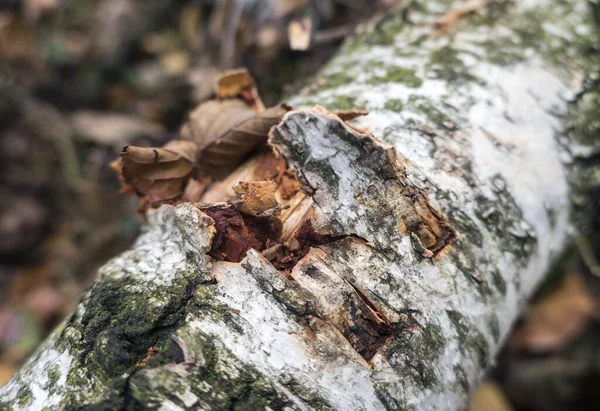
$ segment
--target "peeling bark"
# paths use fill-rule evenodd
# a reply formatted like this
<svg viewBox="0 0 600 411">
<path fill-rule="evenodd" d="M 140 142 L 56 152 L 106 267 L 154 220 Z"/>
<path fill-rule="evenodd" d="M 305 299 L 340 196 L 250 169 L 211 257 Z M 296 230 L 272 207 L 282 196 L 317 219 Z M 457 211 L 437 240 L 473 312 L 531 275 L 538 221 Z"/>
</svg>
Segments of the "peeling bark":
<svg viewBox="0 0 600 411">
<path fill-rule="evenodd" d="M 598 54 L 581 52 L 599 37 L 586 3 L 578 0 L 522 0 L 513 5 L 493 1 L 479 16 L 469 17 L 440 37 L 432 37 L 436 21 L 459 1 L 432 0 L 387 17 L 349 41 L 308 89 L 293 99 L 294 105 L 318 103 L 331 109 L 366 108 L 371 112 L 352 126 L 320 109 L 291 111 L 270 134 L 269 144 L 293 172 L 277 168 L 282 161 L 263 156 L 251 160 L 202 201 L 223 201 L 234 194 L 227 191 L 240 180 L 277 181 L 276 199 L 282 204 L 281 229 L 228 261 L 212 249 L 216 239 L 233 226 L 229 240 L 254 223 L 239 214 L 236 225 L 221 221 L 209 207 L 186 204 L 149 211 L 147 228 L 132 249 L 106 264 L 76 310 L 0 392 L 0 409 L 253 409 L 461 409 L 504 338 L 525 300 L 580 222 L 587 194 L 598 188 L 598 146 L 592 146 L 589 103 L 598 100 L 598 90 L 585 90 L 586 78 L 598 68 Z M 276 268 L 277 254 L 285 250 L 290 266 Z M 374 137 L 356 130 L 369 125 Z M 299 191 L 292 174 L 296 176 L 305 191 Z M 307 221 L 315 234 L 306 235 Z M 568 201 L 578 198 L 575 209 Z"/>
</svg>

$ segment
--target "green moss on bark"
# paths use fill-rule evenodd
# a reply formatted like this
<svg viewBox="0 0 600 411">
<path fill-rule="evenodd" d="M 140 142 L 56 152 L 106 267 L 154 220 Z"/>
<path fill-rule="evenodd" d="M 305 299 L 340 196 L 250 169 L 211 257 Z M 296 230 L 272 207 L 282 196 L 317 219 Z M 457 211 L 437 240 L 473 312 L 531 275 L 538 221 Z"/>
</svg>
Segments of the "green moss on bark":
<svg viewBox="0 0 600 411">
<path fill-rule="evenodd" d="M 47 370 L 47 373 L 48 383 L 46 388 L 49 389 L 55 385 L 60 377 L 61 373 L 61 372 L 58 365 L 54 365 Z"/>
<path fill-rule="evenodd" d="M 367 28 L 364 32 L 360 33 L 353 38 L 351 42 L 346 43 L 340 52 L 346 55 L 357 55 L 367 50 L 373 46 L 392 46 L 395 42 L 395 37 L 407 26 L 401 13 L 390 13 L 374 25 Z"/>
<path fill-rule="evenodd" d="M 461 52 L 450 45 L 446 45 L 431 52 L 429 56 L 429 62 L 427 66 L 428 71 L 431 77 L 444 80 L 451 84 L 475 83 L 482 84 L 485 82 L 470 72 L 466 66 L 461 56 Z"/>
<path fill-rule="evenodd" d="M 438 379 L 436 372 L 437 359 L 442 355 L 446 342 L 442 329 L 436 324 L 430 323 L 420 328 L 420 332 L 414 332 L 414 328 L 400 328 L 394 339 L 387 348 L 385 354 L 393 368 L 397 370 L 400 374 L 412 378 L 416 385 L 426 389 L 430 389 L 435 386 Z"/>
<path fill-rule="evenodd" d="M 31 403 L 32 399 L 32 393 L 30 389 L 26 386 L 24 384 L 19 390 L 17 395 L 16 404 L 20 407 L 25 407 L 29 405 Z"/>
<path fill-rule="evenodd" d="M 373 76 L 367 80 L 367 84 L 383 84 L 388 83 L 403 84 L 412 88 L 418 88 L 423 84 L 423 80 L 417 75 L 415 69 L 406 68 L 398 66 L 391 66 L 385 71 L 385 75 L 377 75 Z"/>
<path fill-rule="evenodd" d="M 499 270 L 497 268 L 491 270 L 492 280 L 492 282 L 498 291 L 501 295 L 505 295 L 507 290 L 507 288 L 506 283 Z"/>
<path fill-rule="evenodd" d="M 184 327 L 180 332 L 182 344 L 189 344 L 188 348 L 198 360 L 193 365 L 182 368 L 175 368 L 173 362 L 164 367 L 138 372 L 130 380 L 130 404 L 135 407 L 146 409 L 156 407 L 168 400 L 184 408 L 191 407 L 181 402 L 185 392 L 191 392 L 196 399 L 193 406 L 201 405 L 210 409 L 249 410 L 271 409 L 281 410 L 287 407 L 295 408 L 293 403 L 285 392 L 273 382 L 272 378 L 243 362 L 221 344 L 219 340 L 213 336 L 204 334 L 196 328 Z M 324 404 L 324 407 L 318 406 L 314 409 L 330 408 L 322 398 L 306 392 L 288 381 L 286 388 L 298 396 L 308 404 Z M 180 394 L 173 397 L 173 393 Z"/>
<path fill-rule="evenodd" d="M 462 354 L 466 356 L 474 356 L 482 370 L 487 366 L 490 359 L 490 356 L 488 343 L 484 336 L 475 325 L 471 323 L 468 319 L 458 312 L 453 310 L 447 310 L 446 312 L 454 327 L 459 339 L 459 347 Z"/>
<path fill-rule="evenodd" d="M 384 106 L 385 109 L 391 111 L 395 112 L 399 112 L 403 110 L 404 106 L 404 102 L 402 100 L 398 99 L 391 99 L 386 102 Z"/>
<path fill-rule="evenodd" d="M 414 110 L 422 114 L 431 122 L 440 125 L 448 125 L 453 123 L 452 118 L 444 112 L 430 100 L 424 97 L 413 95 L 411 95 L 408 100 L 407 105 Z"/>
</svg>

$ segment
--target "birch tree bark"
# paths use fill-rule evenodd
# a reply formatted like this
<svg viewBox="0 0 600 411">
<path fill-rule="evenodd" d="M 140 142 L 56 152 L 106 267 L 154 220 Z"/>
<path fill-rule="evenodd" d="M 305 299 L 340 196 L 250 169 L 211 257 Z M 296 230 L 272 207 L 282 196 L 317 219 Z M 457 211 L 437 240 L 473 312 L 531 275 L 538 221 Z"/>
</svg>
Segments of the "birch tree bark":
<svg viewBox="0 0 600 411">
<path fill-rule="evenodd" d="M 353 37 L 310 85 L 291 99 L 292 106 L 319 104 L 331 109 L 365 108 L 371 113 L 351 127 L 324 109 L 295 110 L 271 131 L 269 143 L 275 153 L 285 160 L 304 188 L 285 203 L 283 233 L 290 233 L 308 217 L 319 234 L 306 255 L 284 274 L 269 261 L 268 253 L 250 250 L 240 264 L 223 261 L 208 256 L 219 227 L 206 209 L 190 203 L 148 211 L 146 230 L 131 249 L 105 265 L 75 311 L 0 392 L 0 410 L 109 409 L 273 409 L 450 410 L 463 408 L 527 298 L 573 233 L 590 223 L 588 209 L 599 186 L 598 145 L 593 143 L 600 126 L 594 112 L 600 102 L 597 73 L 600 61 L 597 42 L 600 38 L 590 3 L 578 0 L 483 1 L 480 14 L 463 19 L 440 36 L 432 35 L 441 16 L 462 4 L 455 0 L 414 1 Z M 369 126 L 375 139 L 358 129 Z"/>
</svg>

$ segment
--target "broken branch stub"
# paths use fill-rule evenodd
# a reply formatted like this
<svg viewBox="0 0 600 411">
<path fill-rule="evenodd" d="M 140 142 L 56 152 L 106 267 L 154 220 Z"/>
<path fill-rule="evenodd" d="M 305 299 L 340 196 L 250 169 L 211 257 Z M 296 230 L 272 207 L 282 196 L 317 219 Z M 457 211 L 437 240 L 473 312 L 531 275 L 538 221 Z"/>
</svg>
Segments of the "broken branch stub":
<svg viewBox="0 0 600 411">
<path fill-rule="evenodd" d="M 282 122 L 271 130 L 269 142 L 274 151 L 284 158 L 312 196 L 318 208 L 326 217 L 332 234 L 337 236 L 353 234 L 365 239 L 379 250 L 394 252 L 395 244 L 402 236 L 414 233 L 423 248 L 436 255 L 455 240 L 456 234 L 444 216 L 430 204 L 423 193 L 411 183 L 399 154 L 394 148 L 368 135 L 362 135 L 347 125 L 337 116 L 318 106 L 312 109 L 291 111 L 284 118 Z M 353 227 L 352 232 L 348 231 L 347 227 Z"/>
</svg>

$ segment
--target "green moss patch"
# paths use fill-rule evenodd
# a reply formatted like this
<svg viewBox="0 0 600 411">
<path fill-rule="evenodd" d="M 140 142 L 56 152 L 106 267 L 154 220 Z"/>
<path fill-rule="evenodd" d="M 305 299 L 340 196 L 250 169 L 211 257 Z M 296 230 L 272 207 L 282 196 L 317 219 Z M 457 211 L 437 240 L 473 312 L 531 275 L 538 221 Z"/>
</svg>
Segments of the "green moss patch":
<svg viewBox="0 0 600 411">
<path fill-rule="evenodd" d="M 474 356 L 476 361 L 482 369 L 486 367 L 490 359 L 489 347 L 487 341 L 482 333 L 461 314 L 458 311 L 448 310 L 446 312 L 457 333 L 459 340 L 459 348 L 462 354 L 466 356 Z"/>
<path fill-rule="evenodd" d="M 413 88 L 417 88 L 422 85 L 423 81 L 420 77 L 416 75 L 416 70 L 398 66 L 387 68 L 385 75 L 374 76 L 367 80 L 367 84 L 373 84 L 396 83 L 403 84 L 409 87 Z"/>
<path fill-rule="evenodd" d="M 436 324 L 431 323 L 421 327 L 422 331 L 416 333 L 411 330 L 405 329 L 400 329 L 396 335 L 392 343 L 387 348 L 385 353 L 393 367 L 399 372 L 403 374 L 409 373 L 417 385 L 427 388 L 431 388 L 436 384 L 438 377 L 435 371 L 435 367 L 438 359 L 443 353 L 446 342 L 446 340 L 440 327 Z"/>
</svg>

